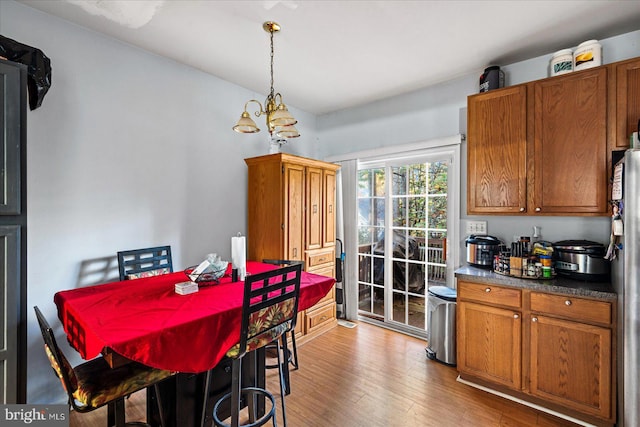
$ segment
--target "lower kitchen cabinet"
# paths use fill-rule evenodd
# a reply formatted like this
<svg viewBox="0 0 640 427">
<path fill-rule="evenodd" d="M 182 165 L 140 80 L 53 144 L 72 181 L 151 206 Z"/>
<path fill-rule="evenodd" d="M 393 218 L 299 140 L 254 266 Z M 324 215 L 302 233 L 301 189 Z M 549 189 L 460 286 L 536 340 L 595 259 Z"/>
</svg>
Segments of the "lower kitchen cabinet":
<svg viewBox="0 0 640 427">
<path fill-rule="evenodd" d="M 605 419 L 613 419 L 612 403 L 614 399 L 612 383 L 613 367 L 612 356 L 612 314 L 613 308 L 610 302 L 592 300 L 570 296 L 531 292 L 530 297 L 530 340 L 531 344 L 530 359 L 530 390 L 531 394 L 573 409 Z"/>
<path fill-rule="evenodd" d="M 611 417 L 611 329 L 540 315 L 534 315 L 531 319 L 531 346 L 530 391 L 533 395 L 578 411 L 607 419 Z"/>
<path fill-rule="evenodd" d="M 521 386 L 521 317 L 519 313 L 509 309 L 505 309 L 471 302 L 459 302 L 458 307 L 458 355 L 457 364 L 459 370 L 489 381 L 519 390 Z"/>
<path fill-rule="evenodd" d="M 502 286 L 468 282 L 458 279 L 457 358 L 461 379 L 479 383 L 499 391 L 598 425 L 613 425 L 615 421 L 615 362 L 612 358 L 615 346 L 615 303 L 607 301 Z"/>
</svg>

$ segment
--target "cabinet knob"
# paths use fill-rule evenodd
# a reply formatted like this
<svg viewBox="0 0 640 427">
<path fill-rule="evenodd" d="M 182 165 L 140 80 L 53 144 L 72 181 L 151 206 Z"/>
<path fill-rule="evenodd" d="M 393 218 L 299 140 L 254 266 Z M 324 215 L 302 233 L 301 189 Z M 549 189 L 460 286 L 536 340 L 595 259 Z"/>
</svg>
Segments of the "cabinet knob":
<svg viewBox="0 0 640 427">
<path fill-rule="evenodd" d="M 491 288 L 486 288 L 485 291 L 487 293 L 491 292 Z"/>
<path fill-rule="evenodd" d="M 541 208 L 540 207 L 536 207 L 535 210 L 537 212 L 541 212 Z"/>
<path fill-rule="evenodd" d="M 515 319 L 519 319 L 519 315 L 518 314 L 514 314 L 513 317 Z"/>
<path fill-rule="evenodd" d="M 566 300 L 565 303 L 566 306 L 571 306 L 572 304 L 573 303 L 569 300 Z"/>
<path fill-rule="evenodd" d="M 533 317 L 532 320 L 532 322 L 538 322 L 538 318 L 537 317 Z"/>
<path fill-rule="evenodd" d="M 521 212 L 525 212 L 525 208 L 523 207 L 522 207 L 518 210 Z"/>
</svg>

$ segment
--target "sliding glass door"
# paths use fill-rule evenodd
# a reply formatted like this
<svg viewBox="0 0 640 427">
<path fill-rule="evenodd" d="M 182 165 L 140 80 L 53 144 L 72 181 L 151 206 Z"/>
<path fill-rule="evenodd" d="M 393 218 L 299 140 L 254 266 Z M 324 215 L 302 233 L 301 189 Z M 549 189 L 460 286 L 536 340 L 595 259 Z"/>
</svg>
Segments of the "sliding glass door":
<svg viewBox="0 0 640 427">
<path fill-rule="evenodd" d="M 358 169 L 358 257 L 359 261 L 358 300 L 358 312 L 360 317 L 387 324 L 391 327 L 425 337 L 427 326 L 427 293 L 430 286 L 447 285 L 447 241 L 453 218 L 449 213 L 450 209 L 449 185 L 451 156 L 447 155 L 361 163 Z"/>
</svg>

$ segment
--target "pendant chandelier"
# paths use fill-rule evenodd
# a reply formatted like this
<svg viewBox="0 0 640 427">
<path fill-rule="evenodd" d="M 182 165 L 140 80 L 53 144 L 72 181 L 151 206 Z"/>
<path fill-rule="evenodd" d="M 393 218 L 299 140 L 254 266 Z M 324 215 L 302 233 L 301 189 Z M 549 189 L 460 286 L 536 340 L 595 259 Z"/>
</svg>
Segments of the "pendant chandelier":
<svg viewBox="0 0 640 427">
<path fill-rule="evenodd" d="M 257 118 L 266 114 L 266 124 L 273 144 L 283 145 L 287 139 L 293 138 L 301 136 L 294 126 L 297 121 L 289 112 L 286 106 L 283 102 L 281 94 L 274 91 L 273 65 L 274 63 L 274 45 L 273 41 L 274 33 L 280 31 L 280 25 L 270 21 L 263 24 L 263 29 L 270 34 L 270 91 L 263 105 L 259 101 L 252 99 L 246 102 L 243 113 L 237 123 L 233 128 L 234 131 L 242 133 L 256 133 L 260 131 L 255 122 L 248 111 L 248 107 L 250 103 L 258 104 L 259 110 L 254 113 Z"/>
</svg>

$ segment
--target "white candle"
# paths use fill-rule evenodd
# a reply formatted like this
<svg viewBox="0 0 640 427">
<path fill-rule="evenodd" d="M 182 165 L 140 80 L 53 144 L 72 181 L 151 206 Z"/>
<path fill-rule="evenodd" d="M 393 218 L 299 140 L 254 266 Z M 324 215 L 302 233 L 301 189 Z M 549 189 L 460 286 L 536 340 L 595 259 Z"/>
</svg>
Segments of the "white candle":
<svg viewBox="0 0 640 427">
<path fill-rule="evenodd" d="M 240 236 L 232 237 L 232 268 L 238 269 L 238 277 L 240 280 L 244 280 L 246 275 L 246 237 L 238 235 Z"/>
</svg>

